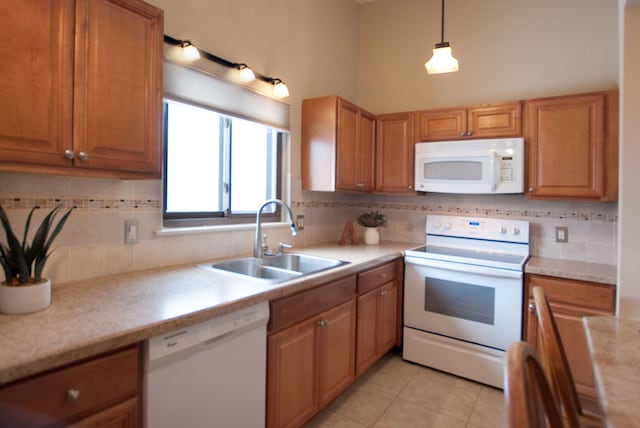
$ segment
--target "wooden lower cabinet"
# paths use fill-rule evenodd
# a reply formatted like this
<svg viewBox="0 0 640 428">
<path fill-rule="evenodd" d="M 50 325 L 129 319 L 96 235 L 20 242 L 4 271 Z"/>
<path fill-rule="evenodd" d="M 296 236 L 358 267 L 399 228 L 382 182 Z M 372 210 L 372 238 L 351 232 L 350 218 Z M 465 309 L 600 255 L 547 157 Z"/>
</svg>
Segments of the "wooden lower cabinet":
<svg viewBox="0 0 640 428">
<path fill-rule="evenodd" d="M 267 427 L 296 427 L 302 424 L 349 385 L 354 379 L 355 333 L 356 310 L 355 299 L 351 300 L 273 335 L 268 337 L 268 348 Z"/>
<path fill-rule="evenodd" d="M 65 425 L 79 427 L 135 428 L 141 426 L 141 371 L 139 346 L 138 345 L 75 364 L 24 380 L 18 381 L 0 388 L 0 400 L 5 417 L 8 411 L 21 421 L 15 426 L 56 426 Z"/>
<path fill-rule="evenodd" d="M 396 261 L 358 275 L 357 324 L 356 369 L 356 375 L 360 376 L 396 344 L 398 337 L 399 311 L 398 300 L 401 281 L 401 261 Z"/>
<path fill-rule="evenodd" d="M 573 280 L 532 274 L 527 274 L 525 279 L 527 300 L 525 304 L 526 308 L 524 320 L 524 337 L 539 353 L 541 349 L 539 342 L 537 322 L 532 294 L 533 287 L 538 286 L 543 287 L 551 306 L 554 318 L 558 327 L 576 386 L 577 391 L 587 406 L 595 405 L 597 395 L 594 386 L 592 366 L 582 322 L 583 316 L 613 315 L 615 311 L 615 285 Z"/>
<path fill-rule="evenodd" d="M 353 382 L 355 375 L 356 305 L 356 276 L 350 276 L 271 303 L 271 318 L 267 343 L 267 427 L 299 427 Z"/>
</svg>

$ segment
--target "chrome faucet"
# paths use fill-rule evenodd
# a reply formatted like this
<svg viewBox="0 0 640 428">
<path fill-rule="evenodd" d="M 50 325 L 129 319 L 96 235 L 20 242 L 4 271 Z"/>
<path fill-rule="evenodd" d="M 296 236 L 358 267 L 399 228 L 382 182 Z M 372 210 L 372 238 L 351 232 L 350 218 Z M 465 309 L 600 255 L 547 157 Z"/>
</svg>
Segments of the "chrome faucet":
<svg viewBox="0 0 640 428">
<path fill-rule="evenodd" d="M 290 209 L 284 202 L 279 199 L 269 199 L 263 203 L 257 213 L 256 218 L 256 228 L 254 246 L 254 257 L 259 258 L 263 257 L 263 247 L 261 241 L 261 223 L 260 219 L 263 209 L 268 205 L 274 203 L 281 205 L 287 213 L 290 224 L 291 235 L 296 237 L 297 233 L 294 221 L 293 216 Z"/>
</svg>

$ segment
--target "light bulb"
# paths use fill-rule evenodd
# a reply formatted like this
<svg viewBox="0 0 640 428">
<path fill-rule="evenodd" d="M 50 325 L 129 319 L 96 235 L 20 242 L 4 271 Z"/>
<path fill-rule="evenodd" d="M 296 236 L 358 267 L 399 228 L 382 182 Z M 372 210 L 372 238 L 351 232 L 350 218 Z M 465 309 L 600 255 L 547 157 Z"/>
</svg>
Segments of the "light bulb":
<svg viewBox="0 0 640 428">
<path fill-rule="evenodd" d="M 183 55 L 183 59 L 187 61 L 194 61 L 198 59 L 200 59 L 200 54 L 198 48 L 189 42 L 185 42 L 183 46 L 183 50 L 182 55 Z"/>
<path fill-rule="evenodd" d="M 274 85 L 273 93 L 275 97 L 282 98 L 287 97 L 289 96 L 289 92 L 287 87 L 285 83 L 281 81 L 280 81 Z"/>
<path fill-rule="evenodd" d="M 254 80 L 255 80 L 255 75 L 252 69 L 245 65 L 240 69 L 239 76 L 240 80 L 244 82 L 250 82 Z"/>
</svg>

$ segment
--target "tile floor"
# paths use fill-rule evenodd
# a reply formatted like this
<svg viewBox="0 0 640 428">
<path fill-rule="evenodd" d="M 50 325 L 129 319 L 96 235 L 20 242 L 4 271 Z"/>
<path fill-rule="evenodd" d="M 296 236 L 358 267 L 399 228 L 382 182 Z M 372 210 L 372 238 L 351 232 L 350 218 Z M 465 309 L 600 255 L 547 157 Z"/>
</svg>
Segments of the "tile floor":
<svg viewBox="0 0 640 428">
<path fill-rule="evenodd" d="M 507 426 L 503 392 L 498 389 L 404 361 L 401 357 L 400 351 L 394 350 L 388 354 L 327 407 L 306 424 L 304 428 L 361 428 L 365 427 L 384 428 L 394 427 L 403 428 L 419 427 L 450 428 L 490 428 Z"/>
</svg>

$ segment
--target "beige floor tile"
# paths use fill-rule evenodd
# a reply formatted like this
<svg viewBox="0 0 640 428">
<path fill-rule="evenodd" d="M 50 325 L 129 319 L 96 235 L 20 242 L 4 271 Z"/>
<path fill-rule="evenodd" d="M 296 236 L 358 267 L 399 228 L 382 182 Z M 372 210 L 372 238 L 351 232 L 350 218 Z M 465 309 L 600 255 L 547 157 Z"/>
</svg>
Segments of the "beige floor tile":
<svg viewBox="0 0 640 428">
<path fill-rule="evenodd" d="M 324 410 L 313 418 L 310 422 L 304 425 L 305 428 L 366 428 L 366 426 L 350 418 L 328 410 Z"/>
<path fill-rule="evenodd" d="M 404 389 L 398 398 L 449 416 L 466 423 L 471 415 L 482 387 L 478 384 L 447 374 L 432 370 L 422 370 Z"/>
<path fill-rule="evenodd" d="M 358 381 L 358 382 L 380 390 L 391 395 L 397 396 L 416 375 L 420 369 L 419 367 L 403 360 L 399 354 L 390 353 L 366 372 Z"/>
<path fill-rule="evenodd" d="M 465 428 L 465 422 L 456 419 L 449 416 L 397 398 L 390 407 L 385 412 L 380 419 L 374 426 L 374 428 L 411 428 L 415 427 L 442 428 Z"/>
<path fill-rule="evenodd" d="M 507 427 L 507 423 L 506 410 L 503 391 L 491 387 L 483 386 L 473 410 L 472 414 L 469 420 L 469 427 L 485 428 Z"/>
<path fill-rule="evenodd" d="M 348 417 L 358 422 L 367 426 L 371 426 L 376 422 L 391 403 L 394 400 L 395 396 L 383 392 L 375 388 L 360 384 L 354 384 L 333 402 L 328 406 L 332 411 L 340 415 Z"/>
</svg>

